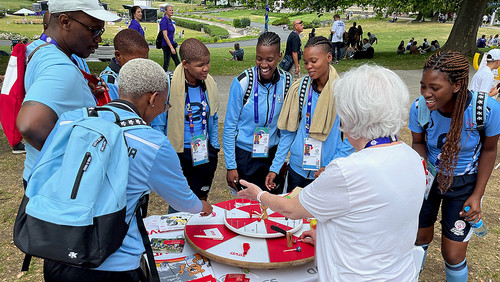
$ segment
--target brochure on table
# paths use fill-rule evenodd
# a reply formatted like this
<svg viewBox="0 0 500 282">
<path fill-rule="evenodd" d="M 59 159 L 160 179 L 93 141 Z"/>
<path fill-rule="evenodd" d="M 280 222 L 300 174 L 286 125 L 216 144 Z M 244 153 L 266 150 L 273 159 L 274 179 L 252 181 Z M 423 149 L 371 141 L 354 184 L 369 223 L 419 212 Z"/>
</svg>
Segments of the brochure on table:
<svg viewBox="0 0 500 282">
<path fill-rule="evenodd" d="M 229 273 L 246 273 L 246 277 L 253 281 L 317 281 L 317 269 L 314 262 L 308 263 L 304 265 L 281 269 L 268 270 L 264 269 L 247 269 L 223 264 L 213 261 L 205 261 L 186 243 L 181 253 L 153 253 L 158 266 L 161 262 L 170 261 L 174 262 L 178 259 L 178 261 L 188 260 L 186 265 L 191 273 L 196 272 L 197 275 L 191 275 L 193 279 L 211 274 L 219 281 L 224 281 L 224 277 Z M 157 214 L 144 219 L 145 225 L 149 235 L 150 239 L 156 238 L 159 239 L 180 239 L 184 238 L 184 229 L 179 230 L 160 232 L 158 223 L 160 218 Z M 171 275 L 175 270 L 166 269 L 176 264 L 168 264 L 164 263 L 159 269 L 162 273 Z M 201 264 L 201 269 L 197 266 L 189 268 L 193 261 L 198 259 L 197 264 Z M 173 280 L 162 278 L 162 281 L 183 281 L 181 280 Z M 168 214 L 168 216 L 177 216 L 185 213 Z M 211 221 L 207 217 L 208 222 Z M 159 276 L 163 276 L 161 272 Z"/>
</svg>

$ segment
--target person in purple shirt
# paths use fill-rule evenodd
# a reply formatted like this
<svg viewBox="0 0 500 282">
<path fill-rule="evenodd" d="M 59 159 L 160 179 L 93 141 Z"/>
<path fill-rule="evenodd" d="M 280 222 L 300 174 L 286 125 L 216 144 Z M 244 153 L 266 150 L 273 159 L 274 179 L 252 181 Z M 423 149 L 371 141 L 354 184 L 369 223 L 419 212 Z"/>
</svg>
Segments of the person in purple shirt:
<svg viewBox="0 0 500 282">
<path fill-rule="evenodd" d="M 144 31 L 142 27 L 139 22 L 142 18 L 142 9 L 138 6 L 133 6 L 131 9 L 131 15 L 133 19 L 132 19 L 130 24 L 128 27 L 128 28 L 136 30 L 144 37 L 145 36 Z"/>
<path fill-rule="evenodd" d="M 164 70 L 167 71 L 170 63 L 170 58 L 174 59 L 175 66 L 179 65 L 180 61 L 176 51 L 177 44 L 174 40 L 175 31 L 175 27 L 172 22 L 171 18 L 173 14 L 173 6 L 168 4 L 165 8 L 165 16 L 161 19 L 160 24 L 160 30 L 163 32 L 162 47 L 164 57 L 164 61 L 163 66 Z"/>
</svg>

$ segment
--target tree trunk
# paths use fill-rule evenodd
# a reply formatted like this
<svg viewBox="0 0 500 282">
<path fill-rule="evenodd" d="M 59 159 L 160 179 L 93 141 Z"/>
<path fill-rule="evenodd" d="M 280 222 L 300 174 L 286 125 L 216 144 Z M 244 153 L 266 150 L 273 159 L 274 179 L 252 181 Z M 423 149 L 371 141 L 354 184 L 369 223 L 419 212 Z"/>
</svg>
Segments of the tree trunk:
<svg viewBox="0 0 500 282">
<path fill-rule="evenodd" d="M 447 41 L 442 48 L 445 52 L 449 50 L 461 52 L 462 54 L 472 56 L 474 53 L 479 52 L 476 43 L 478 29 L 481 22 L 482 16 L 489 0 L 464 0 L 459 11 L 455 22 L 453 26 Z"/>
<path fill-rule="evenodd" d="M 423 13 L 419 11 L 419 12 L 415 20 L 416 22 L 425 21 L 423 14 Z"/>
</svg>

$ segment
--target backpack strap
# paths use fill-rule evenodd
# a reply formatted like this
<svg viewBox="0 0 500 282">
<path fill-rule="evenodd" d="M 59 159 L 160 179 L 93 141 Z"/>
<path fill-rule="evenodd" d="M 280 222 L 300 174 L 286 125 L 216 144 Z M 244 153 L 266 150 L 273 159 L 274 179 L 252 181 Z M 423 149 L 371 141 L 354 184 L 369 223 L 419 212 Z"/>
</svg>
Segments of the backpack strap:
<svg viewBox="0 0 500 282">
<path fill-rule="evenodd" d="M 141 196 L 138 202 L 134 211 L 137 221 L 137 225 L 140 232 L 142 240 L 144 245 L 151 277 L 150 277 L 149 281 L 160 282 L 160 280 L 153 254 L 149 237 L 143 221 L 143 219 L 146 213 L 149 197 L 149 194 L 144 194 L 146 195 Z"/>
<path fill-rule="evenodd" d="M 26 64 L 28 64 L 34 54 L 42 47 L 47 46 L 52 44 L 50 43 L 46 43 L 42 44 L 37 47 L 28 55 L 27 59 Z"/>
<path fill-rule="evenodd" d="M 290 73 L 285 71 L 278 68 L 280 75 L 283 74 L 285 75 L 285 79 L 284 84 L 285 84 L 283 90 L 284 88 L 284 94 L 283 92 L 284 98 L 285 98 L 289 89 L 291 85 L 292 79 L 292 77 Z"/>
<path fill-rule="evenodd" d="M 302 80 L 299 92 L 299 109 L 298 113 L 299 123 L 300 123 L 302 116 L 302 110 L 304 102 L 304 100 L 308 87 L 310 79 L 310 76 L 305 76 Z"/>
<path fill-rule="evenodd" d="M 474 109 L 473 114 L 473 119 L 476 124 L 476 127 L 480 136 L 480 142 L 484 144 L 485 136 L 485 127 L 486 115 L 485 113 L 487 101 L 486 96 L 487 94 L 483 92 L 473 92 L 473 105 Z"/>
<path fill-rule="evenodd" d="M 420 126 L 426 131 L 428 127 L 430 119 L 430 111 L 426 105 L 426 103 L 425 99 L 422 94 L 418 99 L 418 104 L 416 105 L 417 111 L 417 120 Z"/>
<path fill-rule="evenodd" d="M 113 71 L 109 69 L 105 69 L 104 72 L 103 70 L 99 76 L 107 76 L 107 78 L 106 82 L 108 83 L 115 84 L 115 80 L 116 82 L 118 78 L 118 75 Z"/>
<path fill-rule="evenodd" d="M 248 79 L 248 83 L 246 91 L 244 94 L 243 99 L 243 106 L 245 105 L 248 100 L 249 96 L 250 97 L 252 90 L 255 76 L 252 68 L 250 68 L 244 71 L 244 72 Z"/>
<path fill-rule="evenodd" d="M 141 118 L 133 118 L 121 120 L 117 113 L 112 110 L 112 109 L 105 107 L 91 107 L 87 108 L 87 113 L 89 117 L 98 117 L 98 112 L 101 111 L 106 111 L 111 112 L 114 114 L 116 121 L 115 119 L 115 124 L 119 125 L 121 127 L 125 127 L 141 125 L 147 125 L 147 123 Z"/>
</svg>

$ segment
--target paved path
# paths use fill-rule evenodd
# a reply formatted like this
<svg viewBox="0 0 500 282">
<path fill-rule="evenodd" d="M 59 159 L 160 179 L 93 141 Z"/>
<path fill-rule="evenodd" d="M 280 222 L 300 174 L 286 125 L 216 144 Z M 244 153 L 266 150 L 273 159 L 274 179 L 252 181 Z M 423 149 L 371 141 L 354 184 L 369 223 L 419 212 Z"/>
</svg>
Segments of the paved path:
<svg viewBox="0 0 500 282">
<path fill-rule="evenodd" d="M 291 31 L 289 30 L 285 30 L 281 27 L 274 26 L 270 24 L 268 26 L 268 30 L 276 33 L 280 36 L 281 40 L 282 43 L 286 41 Z M 224 42 L 222 43 L 212 43 L 207 44 L 205 45 L 209 48 L 231 48 L 234 46 L 234 42 Z M 252 40 L 247 40 L 238 42 L 240 45 L 240 47 L 252 47 L 256 46 L 257 40 L 258 39 L 250 39 Z M 250 27 L 256 28 L 260 30 L 262 33 L 265 29 L 265 25 L 261 23 L 251 22 Z M 232 19 L 220 18 L 226 20 L 230 20 Z"/>
</svg>

